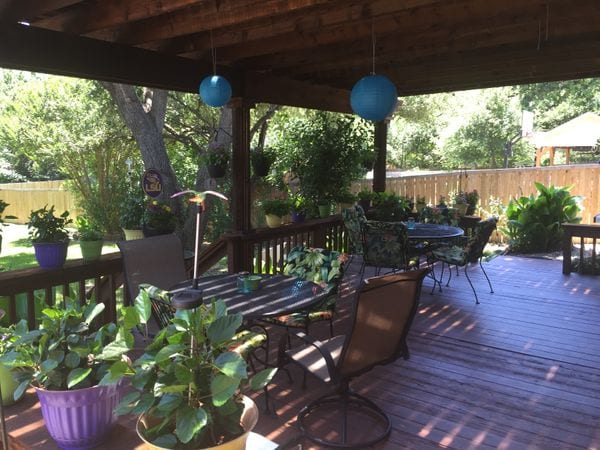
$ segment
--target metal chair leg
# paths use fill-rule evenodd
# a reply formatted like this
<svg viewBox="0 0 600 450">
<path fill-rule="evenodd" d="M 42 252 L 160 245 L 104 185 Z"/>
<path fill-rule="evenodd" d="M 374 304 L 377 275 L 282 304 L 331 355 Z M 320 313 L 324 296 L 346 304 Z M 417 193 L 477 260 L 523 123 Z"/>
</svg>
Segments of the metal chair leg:
<svg viewBox="0 0 600 450">
<path fill-rule="evenodd" d="M 490 280 L 482 264 L 481 259 L 479 259 L 479 265 L 481 268 L 481 269 L 485 276 L 490 288 L 490 293 L 494 293 L 492 285 Z"/>
<path fill-rule="evenodd" d="M 468 274 L 467 267 L 468 269 L 468 263 L 464 265 L 465 269 L 465 275 L 470 285 L 475 297 L 476 303 L 477 304 L 479 304 L 478 298 L 474 287 Z"/>
</svg>

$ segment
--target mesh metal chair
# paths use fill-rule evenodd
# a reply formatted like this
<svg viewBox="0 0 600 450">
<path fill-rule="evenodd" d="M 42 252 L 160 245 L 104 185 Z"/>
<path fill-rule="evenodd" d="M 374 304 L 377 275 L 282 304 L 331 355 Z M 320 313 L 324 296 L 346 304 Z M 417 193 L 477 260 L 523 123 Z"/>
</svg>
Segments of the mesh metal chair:
<svg viewBox="0 0 600 450">
<path fill-rule="evenodd" d="M 174 233 L 136 240 L 120 241 L 117 244 L 122 254 L 126 288 L 130 299 L 132 300 L 138 295 L 140 283 L 147 283 L 165 290 L 176 284 L 189 278 L 185 267 L 182 243 Z"/>
<path fill-rule="evenodd" d="M 298 337 L 306 342 L 304 346 L 284 351 L 284 341 L 280 346 L 280 366 L 290 360 L 298 364 L 308 372 L 325 382 L 335 386 L 335 393 L 319 398 L 302 409 L 298 416 L 298 423 L 306 438 L 325 446 L 344 448 L 366 448 L 387 438 L 391 430 L 391 419 L 383 410 L 367 398 L 352 391 L 349 385 L 352 379 L 369 371 L 375 366 L 388 364 L 403 356 L 406 360 L 409 356 L 406 339 L 417 310 L 422 283 L 428 269 L 405 272 L 366 279 L 361 289 L 357 292 L 352 329 L 347 336 L 342 335 L 323 341 L 317 341 L 299 332 Z M 333 406 L 341 408 L 341 414 L 328 415 L 327 424 L 331 423 L 337 416 L 342 421 L 338 440 L 322 437 L 308 423 L 310 417 Z M 347 425 L 351 415 L 367 414 L 376 417 L 382 429 L 380 433 L 357 442 Z"/>
<path fill-rule="evenodd" d="M 363 225 L 367 220 L 363 208 L 357 204 L 349 208 L 342 210 L 342 216 L 345 228 L 349 239 L 352 258 L 356 255 L 363 255 L 362 230 Z"/>
<path fill-rule="evenodd" d="M 409 244 L 406 225 L 401 222 L 366 221 L 362 227 L 363 261 L 360 272 L 363 278 L 366 266 L 371 266 L 375 267 L 375 274 L 379 275 L 382 268 L 387 268 L 393 271 L 406 270 L 418 267 L 418 255 L 412 252 Z"/>
<path fill-rule="evenodd" d="M 493 217 L 488 219 L 481 221 L 474 226 L 472 235 L 464 246 L 454 246 L 433 250 L 429 259 L 429 263 L 432 264 L 438 261 L 442 263 L 440 279 L 440 286 L 443 279 L 445 265 L 448 265 L 448 270 L 449 274 L 446 286 L 449 286 L 452 276 L 451 265 L 457 266 L 457 275 L 458 273 L 458 267 L 464 267 L 464 273 L 475 296 L 476 304 L 479 304 L 477 294 L 468 273 L 468 268 L 470 263 L 478 263 L 490 287 L 490 293 L 494 292 L 491 282 L 482 264 L 483 251 L 491 235 L 496 228 L 497 218 Z"/>
</svg>

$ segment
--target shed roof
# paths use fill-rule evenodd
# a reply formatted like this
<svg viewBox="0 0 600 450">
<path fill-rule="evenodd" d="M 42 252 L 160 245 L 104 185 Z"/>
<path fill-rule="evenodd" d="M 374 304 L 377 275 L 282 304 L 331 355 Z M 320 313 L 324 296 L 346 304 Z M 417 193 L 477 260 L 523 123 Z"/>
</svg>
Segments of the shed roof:
<svg viewBox="0 0 600 450">
<path fill-rule="evenodd" d="M 537 148 L 546 147 L 563 147 L 567 148 L 574 147 L 591 147 L 596 146 L 600 136 L 600 116 L 591 112 L 587 112 L 546 132 L 535 132 L 533 140 Z"/>
</svg>

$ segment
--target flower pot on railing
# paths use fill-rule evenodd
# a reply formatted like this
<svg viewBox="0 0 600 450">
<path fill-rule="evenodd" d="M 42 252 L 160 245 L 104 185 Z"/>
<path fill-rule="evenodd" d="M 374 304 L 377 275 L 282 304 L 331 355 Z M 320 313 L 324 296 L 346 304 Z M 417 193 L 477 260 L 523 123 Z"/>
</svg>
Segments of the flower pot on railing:
<svg viewBox="0 0 600 450">
<path fill-rule="evenodd" d="M 103 240 L 99 240 L 85 241 L 80 241 L 80 246 L 82 257 L 85 261 L 94 261 L 99 259 L 102 253 Z"/>
<path fill-rule="evenodd" d="M 274 228 L 278 227 L 282 225 L 283 219 L 281 216 L 279 216 L 272 214 L 267 214 L 265 215 L 267 226 L 270 228 Z"/>
<path fill-rule="evenodd" d="M 139 229 L 127 229 L 123 228 L 124 236 L 125 236 L 125 240 L 133 240 L 140 239 L 144 238 L 144 234 L 143 230 Z"/>
<path fill-rule="evenodd" d="M 301 223 L 305 221 L 306 216 L 306 212 L 304 211 L 292 211 L 292 213 L 291 218 L 293 223 Z"/>
<path fill-rule="evenodd" d="M 67 253 L 69 242 L 40 242 L 38 243 L 33 243 L 36 259 L 40 267 L 46 269 L 57 269 L 62 267 L 66 260 Z"/>
<path fill-rule="evenodd" d="M 331 212 L 331 205 L 329 204 L 319 204 L 318 207 L 319 213 L 319 217 L 324 218 L 329 216 Z"/>
</svg>

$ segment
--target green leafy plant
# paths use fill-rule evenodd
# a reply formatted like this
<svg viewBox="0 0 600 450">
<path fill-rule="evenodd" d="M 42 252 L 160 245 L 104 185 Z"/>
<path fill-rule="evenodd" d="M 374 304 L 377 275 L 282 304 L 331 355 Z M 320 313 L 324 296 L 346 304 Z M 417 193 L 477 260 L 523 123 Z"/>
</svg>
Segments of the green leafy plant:
<svg viewBox="0 0 600 450">
<path fill-rule="evenodd" d="M 379 192 L 374 194 L 372 202 L 373 204 L 371 211 L 374 219 L 381 221 L 397 221 L 406 220 L 406 219 L 411 211 L 410 202 L 407 198 L 399 196 L 393 193 Z"/>
<path fill-rule="evenodd" d="M 340 191 L 337 195 L 336 193 L 335 200 L 339 203 L 344 203 L 351 204 L 355 202 L 356 200 L 356 195 L 352 193 L 349 191 Z"/>
<path fill-rule="evenodd" d="M 175 229 L 176 223 L 176 218 L 169 204 L 156 200 L 148 200 L 143 213 L 142 223 L 143 221 L 144 226 L 152 228 L 161 231 L 171 231 Z"/>
<path fill-rule="evenodd" d="M 290 211 L 290 203 L 288 200 L 278 199 L 272 199 L 268 200 L 263 200 L 262 203 L 263 210 L 266 215 L 270 214 L 281 217 L 287 215 Z"/>
<path fill-rule="evenodd" d="M 559 249 L 562 243 L 563 231 L 562 223 L 578 223 L 582 220 L 578 215 L 581 210 L 580 206 L 581 198 L 570 194 L 571 187 L 556 187 L 552 186 L 546 187 L 536 181 L 535 186 L 538 192 L 537 196 L 531 195 L 527 197 L 523 196 L 517 199 L 512 199 L 506 208 L 507 225 L 500 230 L 508 236 L 511 249 L 524 252 L 549 251 Z"/>
<path fill-rule="evenodd" d="M 30 239 L 35 243 L 44 243 L 67 242 L 69 239 L 69 234 L 66 227 L 72 223 L 72 219 L 68 218 L 69 212 L 65 211 L 59 216 L 55 215 L 54 204 L 48 209 L 47 205 L 42 208 L 31 212 L 27 223 Z"/>
<path fill-rule="evenodd" d="M 464 205 L 468 204 L 467 199 L 467 195 L 464 191 L 459 191 L 453 195 L 453 200 L 454 204 Z"/>
<path fill-rule="evenodd" d="M 374 196 L 374 192 L 371 192 L 373 191 L 366 189 L 364 189 L 359 192 L 358 192 L 357 196 L 358 200 L 363 201 L 370 201 L 372 200 Z"/>
<path fill-rule="evenodd" d="M 298 194 L 291 194 L 289 198 L 289 202 L 291 206 L 291 210 L 295 212 L 301 213 L 306 211 L 308 205 L 306 199 L 301 193 L 296 193 Z"/>
<path fill-rule="evenodd" d="M 21 324 L 15 331 L 18 337 L 9 347 L 8 351 L 1 359 L 6 366 L 20 369 L 18 379 L 20 383 L 15 393 L 16 398 L 31 384 L 49 390 L 74 390 L 101 384 L 109 384 L 118 381 L 128 368 L 123 359 L 123 355 L 133 347 L 134 337 L 129 330 L 139 322 L 139 315 L 134 307 L 125 307 L 120 311 L 119 326 L 111 323 L 95 328 L 94 323 L 104 311 L 104 304 L 91 304 L 81 307 L 76 301 L 71 301 L 66 308 L 52 307 L 43 310 L 39 329 L 28 331 Z"/>
<path fill-rule="evenodd" d="M 467 204 L 469 205 L 466 212 L 467 215 L 472 215 L 475 213 L 477 205 L 479 201 L 479 195 L 476 189 L 472 191 L 469 191 L 464 193 L 466 200 Z"/>
<path fill-rule="evenodd" d="M 186 448 L 204 448 L 213 446 L 229 440 L 243 433 L 240 423 L 243 406 L 241 400 L 241 388 L 262 389 L 277 371 L 272 367 L 249 377 L 247 364 L 242 355 L 229 349 L 237 347 L 236 332 L 243 322 L 241 314 L 228 315 L 225 303 L 219 299 L 208 305 L 202 305 L 194 310 L 177 311 L 169 326 L 159 332 L 145 350 L 144 354 L 132 364 L 132 385 L 137 391 L 126 396 L 116 411 L 120 414 L 134 413 L 147 415 L 158 420 L 156 425 L 146 430 L 145 437 L 155 445 L 171 448 L 186 444 Z M 148 313 L 142 317 L 142 322 L 149 319 L 150 301 L 146 292 L 142 292 L 136 299 L 140 309 Z"/>
<path fill-rule="evenodd" d="M 140 190 L 130 190 L 127 194 L 121 206 L 120 225 L 123 229 L 141 229 L 142 225 L 144 210 L 144 193 Z"/>
<path fill-rule="evenodd" d="M 224 167 L 228 164 L 230 157 L 230 153 L 226 146 L 222 144 L 218 143 L 211 143 L 207 151 L 204 156 L 204 160 L 207 165 L 211 165 L 215 166 Z"/>
<path fill-rule="evenodd" d="M 275 153 L 271 149 L 267 148 L 262 149 L 256 148 L 258 149 L 253 149 L 250 153 L 251 164 L 254 171 L 255 175 L 262 176 L 266 175 L 275 159 Z"/>
<path fill-rule="evenodd" d="M 103 239 L 103 234 L 97 225 L 87 218 L 83 216 L 80 216 L 76 218 L 75 222 L 77 230 L 77 236 L 79 240 L 84 241 L 97 241 Z"/>
</svg>

